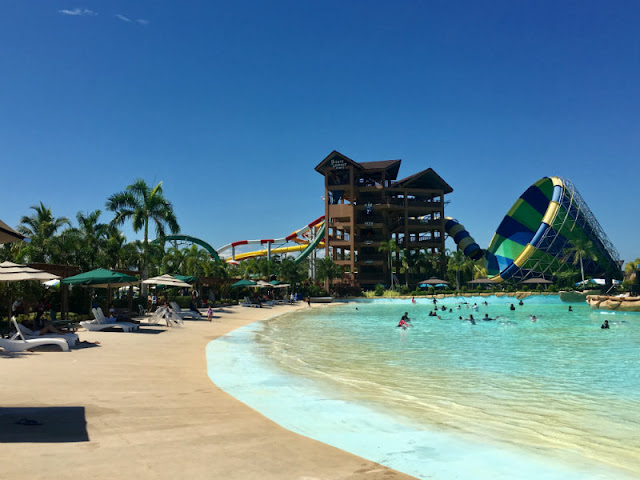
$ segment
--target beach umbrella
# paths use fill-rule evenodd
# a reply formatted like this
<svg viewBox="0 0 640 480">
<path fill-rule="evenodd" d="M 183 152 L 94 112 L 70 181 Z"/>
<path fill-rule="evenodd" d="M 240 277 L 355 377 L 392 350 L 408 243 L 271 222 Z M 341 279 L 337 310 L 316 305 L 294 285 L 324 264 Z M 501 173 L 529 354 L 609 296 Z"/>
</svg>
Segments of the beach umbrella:
<svg viewBox="0 0 640 480">
<path fill-rule="evenodd" d="M 263 281 L 264 280 L 258 280 L 254 285 L 250 285 L 251 288 L 272 288 L 274 287 L 271 283 Z"/>
<path fill-rule="evenodd" d="M 142 281 L 143 284 L 154 285 L 169 287 L 190 287 L 190 284 L 177 278 L 177 276 L 172 276 L 168 274 L 158 276 Z"/>
<path fill-rule="evenodd" d="M 60 279 L 57 275 L 16 263 L 6 261 L 1 263 L 0 264 L 0 281 L 5 282 L 9 282 L 27 280 L 35 280 L 43 282 L 55 279 Z"/>
<path fill-rule="evenodd" d="M 429 279 L 419 282 L 420 287 L 427 286 L 446 286 L 450 283 L 445 280 L 433 277 L 429 278 Z"/>
<path fill-rule="evenodd" d="M 0 220 L 0 244 L 11 243 L 20 240 L 24 240 L 26 237 L 17 232 Z"/>
<path fill-rule="evenodd" d="M 91 271 L 82 273 L 71 277 L 64 278 L 61 282 L 63 284 L 89 286 L 96 288 L 110 288 L 114 285 L 128 284 L 132 285 L 140 282 L 137 277 L 110 270 L 100 268 Z"/>
<path fill-rule="evenodd" d="M 243 279 L 238 281 L 231 285 L 231 287 L 252 287 L 258 284 L 257 283 L 257 282 L 245 279 Z"/>
<path fill-rule="evenodd" d="M 42 270 L 32 268 L 25 265 L 18 264 L 8 261 L 0 263 L 0 282 L 5 282 L 5 283 L 21 281 L 36 281 L 45 282 L 50 280 L 59 279 L 57 275 L 46 272 Z M 8 311 L 10 318 L 11 311 L 10 302 Z"/>
<path fill-rule="evenodd" d="M 519 283 L 524 284 L 552 284 L 553 282 L 549 280 L 542 278 L 530 278 Z"/>
<path fill-rule="evenodd" d="M 198 277 L 185 275 L 174 275 L 175 278 L 182 281 L 187 283 L 190 284 L 198 281 Z"/>
</svg>

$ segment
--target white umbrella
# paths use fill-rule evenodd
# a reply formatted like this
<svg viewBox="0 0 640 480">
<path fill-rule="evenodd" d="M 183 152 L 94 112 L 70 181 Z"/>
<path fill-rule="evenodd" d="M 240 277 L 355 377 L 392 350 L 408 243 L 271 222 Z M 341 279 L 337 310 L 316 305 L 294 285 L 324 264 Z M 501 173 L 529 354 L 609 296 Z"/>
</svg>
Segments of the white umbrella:
<svg viewBox="0 0 640 480">
<path fill-rule="evenodd" d="M 275 286 L 271 284 L 262 280 L 258 280 L 255 285 L 251 285 L 250 288 L 272 288 Z"/>
<path fill-rule="evenodd" d="M 6 261 L 1 263 L 0 264 L 0 282 L 7 282 L 26 281 L 30 280 L 44 282 L 46 281 L 60 278 L 59 276 L 40 270 L 29 267 L 25 265 L 18 264 Z M 9 318 L 10 316 L 11 308 L 9 305 Z"/>
<path fill-rule="evenodd" d="M 157 285 L 161 285 L 169 287 L 191 287 L 191 285 L 172 276 L 167 274 L 166 274 L 144 280 L 142 283 L 144 284 Z"/>
<path fill-rule="evenodd" d="M 29 267 L 25 265 L 16 264 L 12 262 L 5 261 L 5 262 L 0 263 L 0 281 L 8 282 L 28 280 L 35 280 L 43 282 L 60 278 L 59 276 L 40 270 Z"/>
</svg>

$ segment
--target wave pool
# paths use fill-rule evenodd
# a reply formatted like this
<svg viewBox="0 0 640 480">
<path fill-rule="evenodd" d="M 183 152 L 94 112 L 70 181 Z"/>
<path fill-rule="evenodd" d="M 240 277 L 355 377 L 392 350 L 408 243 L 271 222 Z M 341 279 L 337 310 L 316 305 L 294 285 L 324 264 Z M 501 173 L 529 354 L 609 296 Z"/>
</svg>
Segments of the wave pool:
<svg viewBox="0 0 640 480">
<path fill-rule="evenodd" d="M 207 345 L 208 376 L 221 388 L 286 428 L 420 478 L 448 479 L 452 478 L 589 479 L 630 478 L 640 477 L 640 329 L 640 315 L 591 311 L 587 305 L 571 304 L 573 312 L 555 296 L 527 297 L 521 307 L 513 297 L 475 297 L 438 300 L 438 317 L 427 316 L 435 307 L 430 299 L 358 301 L 319 307 L 278 316 L 234 331 Z M 403 312 L 408 311 L 413 326 L 406 330 L 395 328 Z M 599 328 L 606 318 L 611 323 L 609 331 Z M 475 317 L 476 325 L 458 318 Z M 485 314 L 498 319 L 481 321 Z"/>
</svg>

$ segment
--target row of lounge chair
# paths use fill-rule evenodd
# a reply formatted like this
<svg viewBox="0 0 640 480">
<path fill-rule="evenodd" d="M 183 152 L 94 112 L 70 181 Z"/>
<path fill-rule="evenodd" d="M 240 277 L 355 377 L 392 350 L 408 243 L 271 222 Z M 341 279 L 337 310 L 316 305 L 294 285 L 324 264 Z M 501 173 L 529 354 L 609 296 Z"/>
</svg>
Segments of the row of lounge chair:
<svg viewBox="0 0 640 480">
<path fill-rule="evenodd" d="M 40 335 L 16 321 L 15 317 L 11 317 L 11 321 L 16 332 L 10 339 L 0 338 L 0 348 L 12 353 L 24 351 L 35 347 L 47 345 L 59 346 L 63 352 L 76 345 L 79 339 L 78 335 L 74 333 Z M 167 326 L 174 327 L 184 326 L 183 319 L 188 318 L 201 320 L 200 313 L 189 310 L 182 310 L 175 302 L 171 302 L 171 309 L 164 307 L 159 307 L 149 319 L 149 324 L 158 324 L 161 319 L 166 320 Z M 119 328 L 126 332 L 131 332 L 139 329 L 139 325 L 131 322 L 118 322 L 111 318 L 107 318 L 100 307 L 92 309 L 94 319 L 80 322 L 80 325 L 88 331 L 99 331 L 114 328 Z"/>
</svg>

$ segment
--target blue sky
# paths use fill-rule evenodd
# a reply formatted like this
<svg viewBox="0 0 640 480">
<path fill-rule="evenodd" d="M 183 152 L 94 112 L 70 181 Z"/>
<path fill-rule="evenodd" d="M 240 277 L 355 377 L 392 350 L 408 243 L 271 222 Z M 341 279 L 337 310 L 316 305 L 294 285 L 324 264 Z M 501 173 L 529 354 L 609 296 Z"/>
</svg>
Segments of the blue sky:
<svg viewBox="0 0 640 480">
<path fill-rule="evenodd" d="M 57 215 L 75 218 L 76 212 L 102 209 L 104 222 L 112 217 L 104 208 L 105 199 L 140 177 L 151 183 L 162 181 L 184 231 L 219 247 L 234 240 L 282 237 L 323 214 L 323 179 L 313 168 L 334 149 L 359 162 L 402 158 L 400 178 L 431 166 L 454 188 L 446 213 L 460 220 L 483 248 L 514 201 L 532 183 L 544 176 L 557 175 L 572 179 L 625 261 L 640 256 L 638 209 L 640 130 L 640 3 L 633 1 L 388 1 L 93 1 L 5 0 L 0 3 L 0 165 L 4 180 L 0 195 L 0 218 L 13 227 L 41 200 Z"/>
</svg>

